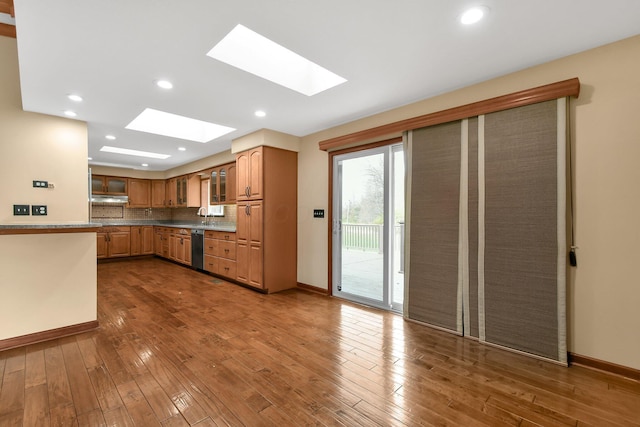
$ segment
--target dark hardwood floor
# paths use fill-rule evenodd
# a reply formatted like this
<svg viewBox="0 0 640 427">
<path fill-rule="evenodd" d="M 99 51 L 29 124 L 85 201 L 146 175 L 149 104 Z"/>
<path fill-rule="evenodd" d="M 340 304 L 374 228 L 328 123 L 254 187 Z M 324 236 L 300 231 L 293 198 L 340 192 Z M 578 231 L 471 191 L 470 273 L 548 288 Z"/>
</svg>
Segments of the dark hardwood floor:
<svg viewBox="0 0 640 427">
<path fill-rule="evenodd" d="M 503 351 L 405 321 L 399 316 L 297 289 L 267 296 L 159 259 L 149 258 L 98 264 L 98 331 L 0 352 L 0 426 L 156 426 L 242 426 L 301 426 L 305 425 L 350 426 L 450 425 L 455 426 L 640 426 L 640 383 L 580 367 L 566 368 Z"/>
</svg>

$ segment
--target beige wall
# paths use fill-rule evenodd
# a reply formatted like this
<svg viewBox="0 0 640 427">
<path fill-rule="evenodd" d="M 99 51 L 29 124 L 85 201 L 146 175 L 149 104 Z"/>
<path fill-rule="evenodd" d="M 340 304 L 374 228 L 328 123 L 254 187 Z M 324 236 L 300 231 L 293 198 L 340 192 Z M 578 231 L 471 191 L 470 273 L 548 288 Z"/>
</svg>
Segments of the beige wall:
<svg viewBox="0 0 640 427">
<path fill-rule="evenodd" d="M 575 353 L 635 368 L 640 370 L 640 341 L 638 331 L 640 323 L 640 290 L 637 267 L 640 256 L 640 199 L 636 187 L 640 181 L 640 127 L 636 116 L 640 110 L 640 36 L 632 38 L 525 70 L 311 135 L 303 138 L 299 155 L 299 211 L 298 280 L 303 283 L 327 289 L 327 265 L 328 261 L 327 234 L 329 219 L 312 220 L 312 208 L 328 208 L 328 155 L 316 148 L 319 141 L 392 122 L 578 76 L 582 85 L 581 97 L 572 101 L 571 112 L 575 164 L 576 242 L 578 246 L 578 267 L 570 270 L 568 314 L 569 350 Z"/>
<path fill-rule="evenodd" d="M 0 236 L 0 291 L 3 296 L 0 300 L 0 340 L 97 320 L 96 233 L 74 233 L 72 234 L 16 235 Z"/>
<path fill-rule="evenodd" d="M 86 123 L 39 114 L 24 112 L 21 107 L 16 39 L 0 37 L 0 224 L 34 224 L 87 223 L 88 218 L 87 139 Z M 96 244 L 95 233 L 24 235 L 0 235 L 0 339 L 8 338 L 96 320 Z M 16 217 L 12 215 L 12 204 L 47 204 L 49 215 L 40 217 L 26 216 Z M 36 189 L 32 187 L 32 180 L 46 180 L 56 185 L 54 189 Z"/>
<path fill-rule="evenodd" d="M 0 168 L 3 178 L 0 182 L 0 224 L 47 223 L 79 223 L 88 221 L 87 136 L 87 128 L 84 122 L 22 111 L 18 70 L 16 40 L 6 37 L 0 37 Z M 13 216 L 12 204 L 40 204 L 48 206 L 48 215 L 39 217 L 27 216 Z M 32 187 L 32 180 L 45 180 L 55 185 L 55 189 L 38 189 Z"/>
</svg>

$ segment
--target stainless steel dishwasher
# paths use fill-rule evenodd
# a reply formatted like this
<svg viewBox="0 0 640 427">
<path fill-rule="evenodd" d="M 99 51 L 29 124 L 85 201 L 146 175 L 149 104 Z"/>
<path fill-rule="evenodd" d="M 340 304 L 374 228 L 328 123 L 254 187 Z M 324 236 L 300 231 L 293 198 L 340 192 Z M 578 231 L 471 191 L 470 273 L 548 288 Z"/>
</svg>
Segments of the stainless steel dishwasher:
<svg viewBox="0 0 640 427">
<path fill-rule="evenodd" d="M 191 232 L 191 245 L 192 251 L 191 256 L 192 264 L 191 262 L 192 267 L 199 270 L 203 270 L 204 262 L 204 230 L 192 229 Z"/>
</svg>

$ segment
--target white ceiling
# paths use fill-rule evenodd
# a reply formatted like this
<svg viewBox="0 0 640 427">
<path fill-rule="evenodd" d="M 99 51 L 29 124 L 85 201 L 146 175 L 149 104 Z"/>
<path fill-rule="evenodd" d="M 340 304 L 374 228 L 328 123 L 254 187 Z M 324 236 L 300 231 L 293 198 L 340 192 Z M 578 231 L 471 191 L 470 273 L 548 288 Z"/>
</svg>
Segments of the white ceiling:
<svg viewBox="0 0 640 427">
<path fill-rule="evenodd" d="M 88 122 L 90 163 L 143 169 L 141 163 L 149 163 L 148 170 L 164 170 L 229 149 L 233 139 L 263 128 L 302 136 L 334 126 L 640 33 L 640 0 L 548 0 L 526 1 L 502 0 L 314 0 L 191 0 L 187 1 L 149 0 L 88 1 L 84 0 L 15 0 L 17 34 L 23 109 L 62 117 L 65 109 L 77 110 L 77 119 Z M 349 80 L 345 83 L 310 98 L 205 56 L 207 52 L 239 23 Z M 233 127 L 238 130 L 205 144 L 128 130 L 124 127 L 147 107 Z M 99 152 L 103 144 L 172 155 L 166 160 L 146 159 Z M 490 8 L 487 18 L 472 26 L 463 26 L 456 20 L 467 7 L 482 4 Z M 162 90 L 153 85 L 156 79 L 168 79 L 174 83 L 173 90 Z M 65 96 L 70 93 L 80 94 L 85 100 L 77 105 Z M 268 116 L 259 119 L 252 113 L 261 108 Z M 117 141 L 105 141 L 105 134 L 117 135 Z M 179 153 L 178 146 L 188 149 Z"/>
</svg>

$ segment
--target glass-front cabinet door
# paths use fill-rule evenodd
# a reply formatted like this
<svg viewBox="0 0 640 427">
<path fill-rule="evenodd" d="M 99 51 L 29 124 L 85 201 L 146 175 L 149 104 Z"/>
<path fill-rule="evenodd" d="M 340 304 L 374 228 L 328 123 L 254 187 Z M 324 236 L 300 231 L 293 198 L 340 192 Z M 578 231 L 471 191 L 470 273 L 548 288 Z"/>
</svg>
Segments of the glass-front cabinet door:
<svg viewBox="0 0 640 427">
<path fill-rule="evenodd" d="M 218 179 L 218 169 L 213 169 L 211 173 L 210 184 L 210 203 L 208 204 L 212 205 L 217 204 L 219 200 L 219 193 L 218 186 L 219 188 Z"/>
<path fill-rule="evenodd" d="M 226 195 L 226 190 L 227 186 L 226 183 L 227 175 L 227 171 L 226 167 L 221 167 L 219 170 L 219 202 L 222 203 L 226 202 L 227 198 Z"/>
</svg>

